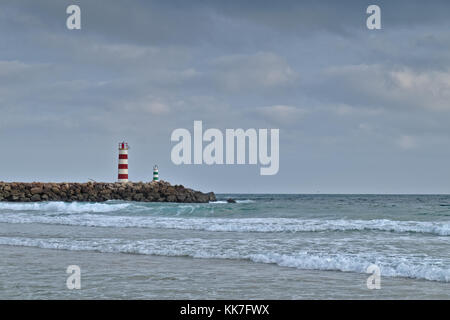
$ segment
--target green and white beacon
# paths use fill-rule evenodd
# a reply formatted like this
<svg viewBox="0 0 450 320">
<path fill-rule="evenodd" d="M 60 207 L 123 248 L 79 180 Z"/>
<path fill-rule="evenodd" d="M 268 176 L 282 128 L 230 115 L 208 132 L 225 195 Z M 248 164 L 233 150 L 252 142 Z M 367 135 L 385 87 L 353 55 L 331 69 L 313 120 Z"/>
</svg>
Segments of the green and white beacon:
<svg viewBox="0 0 450 320">
<path fill-rule="evenodd" d="M 153 181 L 159 181 L 159 173 L 158 166 L 156 165 L 154 165 L 153 170 Z"/>
</svg>

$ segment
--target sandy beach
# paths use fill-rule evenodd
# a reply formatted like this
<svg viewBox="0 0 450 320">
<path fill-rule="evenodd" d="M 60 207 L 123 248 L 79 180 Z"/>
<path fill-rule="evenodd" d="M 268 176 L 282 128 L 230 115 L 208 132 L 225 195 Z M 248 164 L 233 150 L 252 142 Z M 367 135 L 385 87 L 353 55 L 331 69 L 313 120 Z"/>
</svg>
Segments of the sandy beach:
<svg viewBox="0 0 450 320">
<path fill-rule="evenodd" d="M 0 299 L 320 299 L 416 299 L 450 299 L 449 295 L 443 294 L 450 286 L 446 283 L 441 283 L 401 278 L 383 278 L 381 290 L 368 290 L 366 286 L 366 275 L 353 273 L 303 270 L 236 260 L 208 259 L 208 260 L 185 257 L 169 257 L 128 254 L 113 254 L 77 251 L 53 250 L 25 247 L 0 246 L 2 257 L 0 264 Z M 81 271 L 81 290 L 69 290 L 66 286 L 66 267 L 74 263 L 79 264 Z"/>
</svg>

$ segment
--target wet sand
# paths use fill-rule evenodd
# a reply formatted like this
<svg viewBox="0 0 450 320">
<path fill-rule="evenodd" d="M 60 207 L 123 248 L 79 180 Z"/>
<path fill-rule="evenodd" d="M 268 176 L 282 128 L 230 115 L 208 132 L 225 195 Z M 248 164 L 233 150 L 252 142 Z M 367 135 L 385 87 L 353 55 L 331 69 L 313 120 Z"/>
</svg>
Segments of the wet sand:
<svg viewBox="0 0 450 320">
<path fill-rule="evenodd" d="M 116 254 L 82 251 L 53 250 L 29 247 L 9 246 L 0 246 L 1 259 L 0 264 L 0 299 L 450 299 L 450 284 L 431 281 L 402 278 L 381 277 L 381 290 L 368 290 L 366 284 L 367 275 L 343 272 L 302 270 L 267 264 L 259 264 L 248 261 L 225 259 L 196 259 L 188 257 L 171 257 L 130 254 Z M 69 290 L 66 286 L 66 267 L 73 264 L 81 266 L 81 290 Z"/>
</svg>

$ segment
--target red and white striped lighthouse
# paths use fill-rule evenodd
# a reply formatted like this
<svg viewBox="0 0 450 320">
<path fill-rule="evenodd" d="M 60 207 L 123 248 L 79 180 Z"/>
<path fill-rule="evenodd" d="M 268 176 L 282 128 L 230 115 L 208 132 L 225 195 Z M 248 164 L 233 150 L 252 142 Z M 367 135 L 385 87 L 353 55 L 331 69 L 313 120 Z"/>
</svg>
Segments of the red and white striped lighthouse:
<svg viewBox="0 0 450 320">
<path fill-rule="evenodd" d="M 118 175 L 118 182 L 128 182 L 128 150 L 129 148 L 127 143 L 126 142 L 123 142 L 119 143 L 119 154 Z"/>
</svg>

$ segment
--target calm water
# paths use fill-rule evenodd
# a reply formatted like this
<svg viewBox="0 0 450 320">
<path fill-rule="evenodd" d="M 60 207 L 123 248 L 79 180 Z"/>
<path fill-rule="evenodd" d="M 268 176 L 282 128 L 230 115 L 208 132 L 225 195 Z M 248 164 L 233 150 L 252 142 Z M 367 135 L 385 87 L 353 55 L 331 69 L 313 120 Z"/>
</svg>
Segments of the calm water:
<svg viewBox="0 0 450 320">
<path fill-rule="evenodd" d="M 217 203 L 196 204 L 138 203 L 134 202 L 76 203 L 51 202 L 43 203 L 0 203 L 0 298 L 24 298 L 28 299 L 63 298 L 89 299 L 94 298 L 180 299 L 187 298 L 229 299 L 234 298 L 296 299 L 307 298 L 437 298 L 450 299 L 450 195 L 219 195 Z M 82 290 L 68 290 L 65 285 L 66 278 L 65 267 L 78 264 L 82 271 Z M 366 284 L 366 268 L 373 263 L 380 267 L 382 289 L 368 290 Z M 239 199 L 237 204 L 229 204 L 223 200 L 229 197 Z"/>
</svg>

